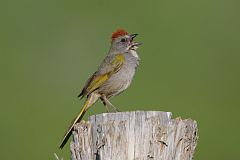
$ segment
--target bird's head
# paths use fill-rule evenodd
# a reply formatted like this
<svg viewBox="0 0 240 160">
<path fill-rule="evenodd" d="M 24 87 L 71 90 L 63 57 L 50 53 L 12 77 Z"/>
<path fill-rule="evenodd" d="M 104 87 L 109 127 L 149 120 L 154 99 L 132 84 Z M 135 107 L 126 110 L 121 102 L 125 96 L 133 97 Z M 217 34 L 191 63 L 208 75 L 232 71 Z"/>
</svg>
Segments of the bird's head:
<svg viewBox="0 0 240 160">
<path fill-rule="evenodd" d="M 129 50 L 136 50 L 141 43 L 134 42 L 133 39 L 139 34 L 130 34 L 123 29 L 118 29 L 118 30 L 112 33 L 111 40 L 112 38 L 111 45 L 111 50 L 113 50 L 119 52 L 125 52 Z"/>
</svg>

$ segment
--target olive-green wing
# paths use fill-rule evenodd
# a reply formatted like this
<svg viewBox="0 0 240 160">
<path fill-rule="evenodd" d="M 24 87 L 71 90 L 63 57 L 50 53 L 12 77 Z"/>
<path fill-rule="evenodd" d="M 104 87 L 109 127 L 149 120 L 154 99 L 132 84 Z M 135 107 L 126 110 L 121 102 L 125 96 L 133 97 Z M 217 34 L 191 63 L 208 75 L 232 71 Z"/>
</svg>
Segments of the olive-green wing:
<svg viewBox="0 0 240 160">
<path fill-rule="evenodd" d="M 80 99 L 87 95 L 88 95 L 97 89 L 106 81 L 111 77 L 111 75 L 119 71 L 121 68 L 125 60 L 125 58 L 123 54 L 117 54 L 115 55 L 108 55 L 104 60 L 97 71 L 89 78 L 85 85 L 85 86 L 82 91 L 78 96 Z"/>
</svg>

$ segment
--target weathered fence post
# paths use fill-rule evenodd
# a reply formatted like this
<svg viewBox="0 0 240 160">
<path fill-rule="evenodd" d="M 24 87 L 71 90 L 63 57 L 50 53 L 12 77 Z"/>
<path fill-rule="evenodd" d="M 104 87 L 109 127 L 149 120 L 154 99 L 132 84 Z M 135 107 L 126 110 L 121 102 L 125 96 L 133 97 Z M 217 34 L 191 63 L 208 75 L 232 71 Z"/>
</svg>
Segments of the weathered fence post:
<svg viewBox="0 0 240 160">
<path fill-rule="evenodd" d="M 191 160 L 197 143 L 197 126 L 196 121 L 190 119 L 182 120 L 181 118 L 171 119 L 171 112 L 149 111 L 134 111 L 131 112 L 105 113 L 91 116 L 87 122 L 83 121 L 75 125 L 73 133 L 73 140 L 70 145 L 71 151 L 71 159 L 74 160 Z"/>
</svg>

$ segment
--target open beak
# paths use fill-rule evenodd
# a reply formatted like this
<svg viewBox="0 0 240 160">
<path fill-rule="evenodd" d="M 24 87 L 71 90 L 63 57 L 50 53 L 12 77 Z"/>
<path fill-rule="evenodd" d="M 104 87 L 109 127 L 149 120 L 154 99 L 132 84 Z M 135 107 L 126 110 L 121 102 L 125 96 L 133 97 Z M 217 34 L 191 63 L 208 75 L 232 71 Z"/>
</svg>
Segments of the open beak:
<svg viewBox="0 0 240 160">
<path fill-rule="evenodd" d="M 136 42 L 132 42 L 130 48 L 128 49 L 133 50 L 137 50 L 140 44 L 141 46 L 142 44 L 143 43 Z"/>
<path fill-rule="evenodd" d="M 133 41 L 132 46 L 138 46 L 144 44 L 140 42 L 134 42 Z"/>
<path fill-rule="evenodd" d="M 140 44 L 141 46 L 142 44 L 143 43 L 135 42 L 132 40 L 139 34 L 131 34 L 130 37 L 131 46 L 130 49 L 132 50 L 136 50 Z"/>
<path fill-rule="evenodd" d="M 139 34 L 131 34 L 130 36 L 131 40 L 132 40 Z"/>
</svg>

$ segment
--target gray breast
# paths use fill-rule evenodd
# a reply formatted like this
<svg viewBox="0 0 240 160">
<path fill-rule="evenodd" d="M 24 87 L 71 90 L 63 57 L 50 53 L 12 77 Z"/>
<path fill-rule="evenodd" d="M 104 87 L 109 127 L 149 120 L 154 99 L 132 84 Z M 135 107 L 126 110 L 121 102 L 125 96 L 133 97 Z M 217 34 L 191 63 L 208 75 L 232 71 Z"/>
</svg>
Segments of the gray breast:
<svg viewBox="0 0 240 160">
<path fill-rule="evenodd" d="M 129 51 L 124 54 L 125 58 L 125 61 L 121 69 L 116 73 L 111 76 L 101 88 L 105 90 L 105 94 L 107 97 L 111 97 L 112 96 L 117 95 L 123 91 L 128 88 L 131 83 L 135 73 L 137 67 L 139 63 L 139 59 L 137 53 L 134 51 Z"/>
</svg>

